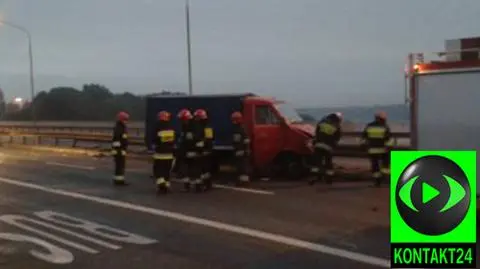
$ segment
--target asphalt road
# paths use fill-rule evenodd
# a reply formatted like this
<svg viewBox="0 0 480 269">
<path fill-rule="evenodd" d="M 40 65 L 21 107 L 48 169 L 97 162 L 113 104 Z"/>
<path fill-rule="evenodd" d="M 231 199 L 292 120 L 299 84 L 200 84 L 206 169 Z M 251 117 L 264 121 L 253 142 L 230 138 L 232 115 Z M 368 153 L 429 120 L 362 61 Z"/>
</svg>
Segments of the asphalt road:
<svg viewBox="0 0 480 269">
<path fill-rule="evenodd" d="M 52 153 L 35 152 L 2 148 L 0 155 L 0 267 L 16 269 L 33 268 L 89 268 L 93 269 L 120 268 L 189 268 L 277 268 L 336 268 L 389 268 L 389 188 L 371 189 L 368 182 L 341 182 L 329 187 L 322 185 L 311 187 L 302 182 L 254 182 L 247 188 L 237 188 L 227 183 L 217 184 L 213 191 L 199 194 L 182 192 L 180 184 L 173 184 L 174 192 L 165 196 L 156 196 L 150 174 L 150 165 L 137 161 L 128 162 L 127 179 L 132 185 L 125 187 L 112 187 L 111 182 L 111 160 Z"/>
</svg>

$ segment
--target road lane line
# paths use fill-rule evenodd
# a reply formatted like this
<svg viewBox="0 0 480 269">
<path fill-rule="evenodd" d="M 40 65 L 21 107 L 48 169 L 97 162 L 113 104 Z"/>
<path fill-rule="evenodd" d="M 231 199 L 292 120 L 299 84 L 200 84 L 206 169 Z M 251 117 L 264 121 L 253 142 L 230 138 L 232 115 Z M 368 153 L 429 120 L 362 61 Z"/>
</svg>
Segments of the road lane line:
<svg viewBox="0 0 480 269">
<path fill-rule="evenodd" d="M 294 238 L 253 229 L 234 225 L 210 220 L 186 215 L 179 213 L 143 206 L 121 201 L 98 197 L 84 194 L 47 187 L 39 185 L 0 177 L 0 182 L 16 186 L 42 191 L 48 193 L 55 194 L 71 198 L 88 201 L 111 206 L 140 212 L 193 224 L 199 225 L 246 236 L 290 246 L 339 257 L 376 266 L 384 268 L 390 268 L 390 262 L 389 260 L 324 245 L 306 241 Z"/>
<path fill-rule="evenodd" d="M 24 224 L 19 223 L 17 219 L 26 219 L 22 216 L 18 215 L 0 215 L 0 220 L 6 223 L 19 228 L 30 232 L 35 233 L 49 239 L 59 242 L 63 244 L 91 254 L 96 254 L 99 252 L 96 250 L 81 244 L 73 242 L 57 236 L 48 233 L 28 226 Z"/>
<path fill-rule="evenodd" d="M 97 168 L 90 166 L 86 166 L 70 164 L 55 162 L 46 162 L 44 163 L 48 165 L 59 166 L 73 168 L 87 170 L 94 170 Z"/>
<path fill-rule="evenodd" d="M 236 187 L 225 185 L 217 184 L 213 184 L 214 189 L 215 188 L 231 190 L 236 191 L 251 193 L 269 195 L 275 195 L 275 193 L 271 191 L 267 191 L 255 189 L 245 188 L 240 187 Z"/>
</svg>

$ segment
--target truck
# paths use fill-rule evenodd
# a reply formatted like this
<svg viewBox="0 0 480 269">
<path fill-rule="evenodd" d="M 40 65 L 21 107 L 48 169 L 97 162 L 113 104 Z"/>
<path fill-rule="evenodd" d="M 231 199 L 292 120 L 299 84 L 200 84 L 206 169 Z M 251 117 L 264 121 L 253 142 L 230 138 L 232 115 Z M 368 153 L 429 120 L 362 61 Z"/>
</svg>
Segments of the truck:
<svg viewBox="0 0 480 269">
<path fill-rule="evenodd" d="M 410 115 L 411 145 L 413 149 L 422 150 L 471 150 L 480 151 L 480 122 L 477 117 L 480 113 L 480 37 L 476 42 L 471 37 L 467 40 L 460 40 L 456 42 L 450 39 L 446 43 L 446 51 L 431 53 L 413 53 L 408 56 L 408 62 L 406 70 L 406 100 L 410 107 Z M 480 159 L 477 155 L 477 167 L 480 167 Z M 438 59 L 431 60 L 429 56 L 433 55 Z M 478 198 L 480 188 L 476 189 Z M 477 187 L 480 183 L 478 181 L 480 177 L 477 177 Z M 477 44 L 475 48 L 472 44 Z"/>
<path fill-rule="evenodd" d="M 294 179 L 301 178 L 307 171 L 309 160 L 313 150 L 308 145 L 314 134 L 314 126 L 304 122 L 295 109 L 289 103 L 270 97 L 263 97 L 250 93 L 236 94 L 172 96 L 155 96 L 147 97 L 146 104 L 145 137 L 145 143 L 151 149 L 153 144 L 154 130 L 158 112 L 164 110 L 172 113 L 172 124 L 176 131 L 180 131 L 180 123 L 176 116 L 181 109 L 189 109 L 193 112 L 197 109 L 204 109 L 208 113 L 210 124 L 215 132 L 214 149 L 214 162 L 217 169 L 222 163 L 226 163 L 233 158 L 232 134 L 233 126 L 230 116 L 233 112 L 238 111 L 244 115 L 244 125 L 251 142 L 251 162 L 254 174 L 282 174 Z"/>
</svg>

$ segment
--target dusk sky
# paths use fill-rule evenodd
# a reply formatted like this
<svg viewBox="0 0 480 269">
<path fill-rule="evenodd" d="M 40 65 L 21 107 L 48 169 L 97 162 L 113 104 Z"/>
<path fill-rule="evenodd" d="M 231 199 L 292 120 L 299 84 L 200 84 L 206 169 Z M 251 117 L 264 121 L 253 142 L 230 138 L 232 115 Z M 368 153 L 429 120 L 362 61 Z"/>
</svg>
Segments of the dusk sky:
<svg viewBox="0 0 480 269">
<path fill-rule="evenodd" d="M 480 36 L 480 0 L 405 0 L 401 1 L 365 0 L 191 0 L 191 12 L 193 83 L 195 93 L 251 92 L 273 96 L 290 101 L 298 107 L 403 103 L 404 95 L 403 72 L 406 56 L 410 52 L 443 50 L 445 39 L 474 36 Z M 102 83 L 115 92 L 149 93 L 166 89 L 184 91 L 188 90 L 185 32 L 184 0 L 0 0 L 0 13 L 3 19 L 26 27 L 32 34 L 37 91 L 47 90 L 55 86 L 72 86 L 80 88 L 83 83 Z M 3 25 L 0 29 L 0 85 L 9 99 L 15 96 L 29 97 L 27 38 L 23 33 Z"/>
</svg>

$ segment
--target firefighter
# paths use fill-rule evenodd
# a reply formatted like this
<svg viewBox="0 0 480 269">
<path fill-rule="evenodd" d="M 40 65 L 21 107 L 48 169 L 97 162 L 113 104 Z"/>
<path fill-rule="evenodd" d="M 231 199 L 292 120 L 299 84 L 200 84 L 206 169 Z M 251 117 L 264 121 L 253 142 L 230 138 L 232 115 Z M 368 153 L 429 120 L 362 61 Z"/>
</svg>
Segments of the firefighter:
<svg viewBox="0 0 480 269">
<path fill-rule="evenodd" d="M 366 146 L 371 164 L 371 170 L 373 179 L 376 187 L 380 187 L 383 178 L 388 177 L 390 173 L 390 148 L 393 144 L 393 141 L 390 129 L 387 123 L 387 116 L 385 112 L 380 111 L 375 114 L 375 120 L 369 123 L 365 128 L 362 135 L 362 144 Z"/>
<path fill-rule="evenodd" d="M 203 135 L 202 139 L 204 144 L 200 153 L 201 155 L 201 176 L 205 189 L 208 190 L 212 188 L 212 175 L 211 171 L 212 165 L 212 159 L 213 145 L 214 135 L 213 130 L 210 126 L 208 120 L 208 116 L 206 111 L 202 109 L 197 109 L 194 113 L 194 117 L 197 121 L 198 127 L 200 128 L 199 132 Z"/>
<path fill-rule="evenodd" d="M 343 117 L 341 113 L 337 112 L 338 113 L 331 113 L 318 122 L 315 131 L 315 136 L 313 140 L 314 156 L 315 163 L 311 171 L 316 175 L 308 182 L 312 185 L 318 180 L 325 179 L 327 184 L 331 184 L 334 175 L 333 158 L 333 152 L 337 145 L 342 135 L 341 126 L 342 119 Z"/>
<path fill-rule="evenodd" d="M 113 131 L 112 146 L 112 153 L 114 161 L 115 168 L 113 181 L 114 185 L 128 185 L 125 181 L 125 175 L 126 153 L 128 145 L 127 123 L 129 119 L 129 114 L 125 112 L 119 112 L 117 115 L 117 120 Z"/>
<path fill-rule="evenodd" d="M 248 167 L 250 151 L 250 140 L 247 135 L 243 126 L 243 115 L 239 112 L 234 112 L 231 116 L 232 123 L 234 124 L 233 131 L 233 142 L 235 158 L 235 164 L 238 177 L 238 184 L 241 185 L 248 183 L 250 180 L 248 173 Z"/>
<path fill-rule="evenodd" d="M 174 158 L 175 132 L 172 127 L 170 122 L 171 116 L 169 112 L 165 111 L 158 112 L 158 122 L 155 131 L 155 152 L 153 155 L 153 171 L 156 182 L 157 189 L 157 193 L 167 193 L 170 188 L 170 172 Z"/>
<path fill-rule="evenodd" d="M 186 176 L 184 179 L 184 187 L 188 192 L 193 184 L 197 192 L 201 191 L 203 187 L 201 183 L 202 183 L 200 176 L 201 171 L 198 157 L 200 157 L 198 153 L 203 141 L 199 140 L 198 130 L 195 126 L 194 122 L 192 121 L 193 117 L 191 113 L 188 109 L 184 109 L 179 112 L 178 116 L 182 124 L 180 137 L 179 144 L 179 153 L 180 157 L 184 162 L 184 171 L 182 172 Z"/>
</svg>

